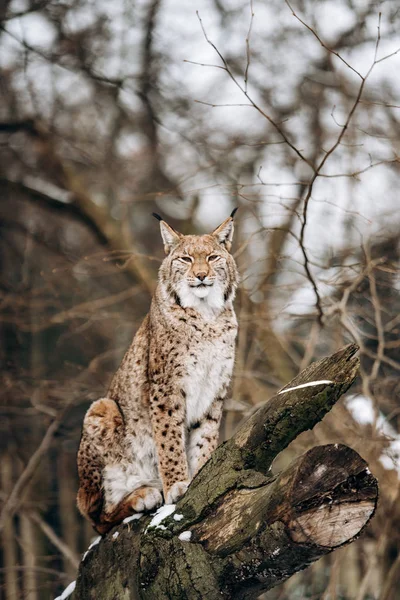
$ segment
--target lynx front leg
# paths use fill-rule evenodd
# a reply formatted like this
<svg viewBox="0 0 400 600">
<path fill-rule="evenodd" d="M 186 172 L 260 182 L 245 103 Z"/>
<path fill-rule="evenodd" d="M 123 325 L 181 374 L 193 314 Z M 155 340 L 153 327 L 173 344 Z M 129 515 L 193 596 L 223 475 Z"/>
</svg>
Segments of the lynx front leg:
<svg viewBox="0 0 400 600">
<path fill-rule="evenodd" d="M 201 421 L 193 424 L 188 435 L 190 436 L 188 450 L 189 463 L 191 476 L 194 477 L 201 468 L 208 460 L 218 445 L 220 423 L 222 415 L 223 403 L 223 398 L 219 397 L 212 404 L 208 412 Z"/>
<path fill-rule="evenodd" d="M 163 395 L 154 390 L 151 394 L 151 415 L 155 441 L 157 450 L 159 470 L 163 486 L 164 498 L 167 504 L 175 503 L 186 491 L 190 481 L 185 442 L 186 429 L 185 424 L 185 408 L 183 395 L 179 393 L 175 393 L 169 396 Z"/>
</svg>

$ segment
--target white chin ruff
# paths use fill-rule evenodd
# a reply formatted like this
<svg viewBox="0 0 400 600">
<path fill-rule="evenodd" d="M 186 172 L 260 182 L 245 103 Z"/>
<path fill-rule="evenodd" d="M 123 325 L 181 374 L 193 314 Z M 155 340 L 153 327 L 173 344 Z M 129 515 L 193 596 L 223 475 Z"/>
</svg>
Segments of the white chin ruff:
<svg viewBox="0 0 400 600">
<path fill-rule="evenodd" d="M 209 294 L 210 290 L 210 286 L 197 286 L 199 287 L 195 287 L 191 288 L 194 295 L 199 298 L 206 298 Z"/>
<path fill-rule="evenodd" d="M 205 316 L 210 316 L 218 314 L 224 308 L 224 301 L 223 290 L 219 284 L 215 283 L 211 286 L 204 287 L 206 286 L 191 287 L 185 283 L 182 283 L 177 290 L 182 307 L 187 308 L 193 308 L 197 310 Z"/>
</svg>

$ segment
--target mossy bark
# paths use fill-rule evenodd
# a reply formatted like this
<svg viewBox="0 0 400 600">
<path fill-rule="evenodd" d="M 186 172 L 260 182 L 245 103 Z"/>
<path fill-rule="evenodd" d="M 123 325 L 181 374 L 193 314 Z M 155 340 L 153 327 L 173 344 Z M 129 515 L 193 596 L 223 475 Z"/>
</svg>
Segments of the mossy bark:
<svg viewBox="0 0 400 600">
<path fill-rule="evenodd" d="M 357 347 L 351 344 L 339 352 L 310 366 L 254 414 L 239 430 L 233 438 L 219 447 L 192 483 L 184 497 L 177 505 L 174 514 L 163 520 L 162 527 L 148 527 L 152 517 L 146 516 L 115 528 L 89 554 L 81 565 L 73 600 L 156 600 L 254 598 L 334 549 L 352 541 L 366 525 L 374 512 L 377 500 L 377 483 L 366 464 L 356 452 L 342 445 L 318 446 L 297 459 L 281 474 L 273 477 L 270 471 L 272 460 L 300 433 L 315 426 L 353 382 L 358 368 Z M 301 388 L 306 382 L 314 385 Z"/>
</svg>

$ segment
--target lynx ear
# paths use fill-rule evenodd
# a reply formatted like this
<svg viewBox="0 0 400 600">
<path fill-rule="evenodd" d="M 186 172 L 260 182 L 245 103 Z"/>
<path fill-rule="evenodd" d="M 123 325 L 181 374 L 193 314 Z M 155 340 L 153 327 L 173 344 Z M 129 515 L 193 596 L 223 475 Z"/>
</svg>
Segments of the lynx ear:
<svg viewBox="0 0 400 600">
<path fill-rule="evenodd" d="M 165 253 L 168 255 L 176 244 L 181 240 L 182 234 L 181 234 L 175 230 L 170 226 L 157 214 L 153 212 L 153 216 L 160 221 L 160 227 L 161 235 L 163 240 Z"/>
<path fill-rule="evenodd" d="M 234 231 L 234 223 L 233 218 L 238 208 L 235 208 L 227 219 L 212 232 L 212 235 L 216 238 L 218 242 L 226 248 L 228 252 L 230 251 L 232 244 L 233 235 Z"/>
</svg>

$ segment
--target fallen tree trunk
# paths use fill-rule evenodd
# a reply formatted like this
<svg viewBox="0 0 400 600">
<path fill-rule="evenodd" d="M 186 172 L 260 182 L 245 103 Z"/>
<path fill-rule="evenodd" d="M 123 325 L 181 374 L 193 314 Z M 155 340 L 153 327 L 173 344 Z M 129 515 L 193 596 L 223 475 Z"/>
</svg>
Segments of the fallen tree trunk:
<svg viewBox="0 0 400 600">
<path fill-rule="evenodd" d="M 358 369 L 357 346 L 351 345 L 333 355 L 311 365 L 253 415 L 239 430 L 233 438 L 220 446 L 200 472 L 176 507 L 162 507 L 154 517 L 143 516 L 123 524 L 112 531 L 82 560 L 73 600 L 104 600 L 231 599 L 254 598 L 334 549 L 354 540 L 373 515 L 377 501 L 377 483 L 364 460 L 354 451 L 342 444 L 315 447 L 297 459 L 282 473 L 273 476 L 270 469 L 273 460 L 299 433 L 313 427 L 332 407 L 353 382 Z"/>
</svg>

